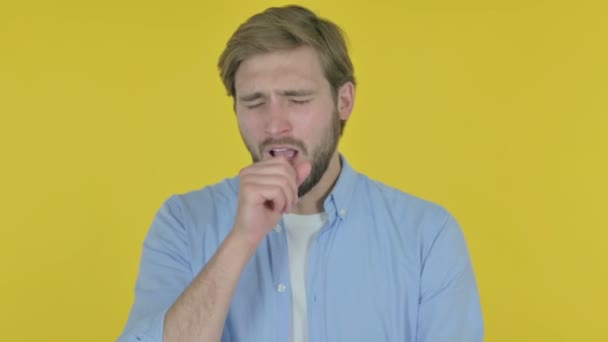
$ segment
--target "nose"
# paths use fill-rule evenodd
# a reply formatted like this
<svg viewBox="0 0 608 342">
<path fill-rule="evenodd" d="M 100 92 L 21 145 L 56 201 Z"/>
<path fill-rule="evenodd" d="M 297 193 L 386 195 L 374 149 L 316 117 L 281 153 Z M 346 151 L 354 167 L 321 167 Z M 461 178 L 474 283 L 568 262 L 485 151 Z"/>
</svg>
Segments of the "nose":
<svg viewBox="0 0 608 342">
<path fill-rule="evenodd" d="M 273 99 L 268 107 L 267 119 L 265 128 L 267 133 L 271 136 L 279 136 L 284 135 L 290 132 L 292 127 L 289 118 L 289 114 L 287 109 L 282 103 L 279 99 Z"/>
</svg>

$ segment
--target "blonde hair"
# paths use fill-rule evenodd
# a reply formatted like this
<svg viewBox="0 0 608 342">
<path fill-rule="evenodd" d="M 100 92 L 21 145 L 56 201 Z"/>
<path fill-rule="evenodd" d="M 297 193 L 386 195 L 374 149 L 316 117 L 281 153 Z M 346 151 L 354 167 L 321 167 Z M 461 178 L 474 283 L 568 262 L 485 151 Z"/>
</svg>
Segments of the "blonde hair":
<svg viewBox="0 0 608 342">
<path fill-rule="evenodd" d="M 252 56 L 257 54 L 296 48 L 304 45 L 311 46 L 317 51 L 324 74 L 330 85 L 335 100 L 339 88 L 347 82 L 355 84 L 354 70 L 350 59 L 342 30 L 335 24 L 325 19 L 321 18 L 311 11 L 301 6 L 291 5 L 283 7 L 273 7 L 255 15 L 239 26 L 227 43 L 226 47 L 219 59 L 218 66 L 222 80 L 229 96 L 235 97 L 235 74 L 241 62 Z"/>
</svg>

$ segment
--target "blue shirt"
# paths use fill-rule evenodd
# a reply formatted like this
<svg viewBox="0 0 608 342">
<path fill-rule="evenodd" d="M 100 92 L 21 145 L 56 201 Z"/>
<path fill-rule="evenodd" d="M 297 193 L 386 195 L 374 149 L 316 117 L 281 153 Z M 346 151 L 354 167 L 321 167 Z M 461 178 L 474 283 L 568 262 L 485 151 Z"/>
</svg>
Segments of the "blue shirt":
<svg viewBox="0 0 608 342">
<path fill-rule="evenodd" d="M 338 180 L 323 205 L 329 219 L 312 241 L 308 257 L 306 282 L 309 342 L 372 342 L 387 341 L 420 342 L 483 342 L 483 324 L 477 285 L 463 234 L 456 220 L 441 207 L 380 183 L 354 171 L 342 156 L 342 167 Z M 145 239 L 133 304 L 127 324 L 119 341 L 162 341 L 164 316 L 169 308 L 211 258 L 233 226 L 238 200 L 238 178 L 232 178 L 194 192 L 169 198 L 159 211 Z M 280 225 L 266 236 L 242 273 L 231 303 L 222 338 L 222 342 L 286 342 L 290 340 L 291 318 L 290 276 L 286 234 Z"/>
</svg>

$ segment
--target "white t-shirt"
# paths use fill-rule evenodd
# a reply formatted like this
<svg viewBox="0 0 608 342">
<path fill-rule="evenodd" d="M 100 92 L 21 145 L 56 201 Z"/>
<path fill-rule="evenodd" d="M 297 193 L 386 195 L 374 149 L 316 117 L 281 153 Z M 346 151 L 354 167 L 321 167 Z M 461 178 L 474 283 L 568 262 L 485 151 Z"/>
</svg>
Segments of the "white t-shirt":
<svg viewBox="0 0 608 342">
<path fill-rule="evenodd" d="M 307 215 L 287 214 L 283 216 L 283 225 L 286 231 L 288 245 L 291 285 L 292 307 L 292 317 L 291 342 L 308 342 L 307 306 L 306 303 L 306 280 L 307 264 L 309 247 L 313 237 L 323 226 L 327 219 L 326 213 L 319 213 L 321 214 Z"/>
</svg>

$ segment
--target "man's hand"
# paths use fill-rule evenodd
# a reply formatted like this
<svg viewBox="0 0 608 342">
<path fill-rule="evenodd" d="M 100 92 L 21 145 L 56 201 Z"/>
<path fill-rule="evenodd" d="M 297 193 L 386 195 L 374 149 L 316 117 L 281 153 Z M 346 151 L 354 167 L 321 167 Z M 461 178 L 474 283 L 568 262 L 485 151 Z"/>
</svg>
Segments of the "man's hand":
<svg viewBox="0 0 608 342">
<path fill-rule="evenodd" d="M 297 202 L 298 187 L 304 181 L 311 171 L 311 164 L 308 162 L 293 166 L 283 157 L 277 157 L 255 163 L 241 170 L 239 174 L 239 193 L 238 206 L 234 229 L 243 234 L 253 246 L 257 246 L 267 233 L 277 225 L 282 214 L 288 212 Z"/>
</svg>

